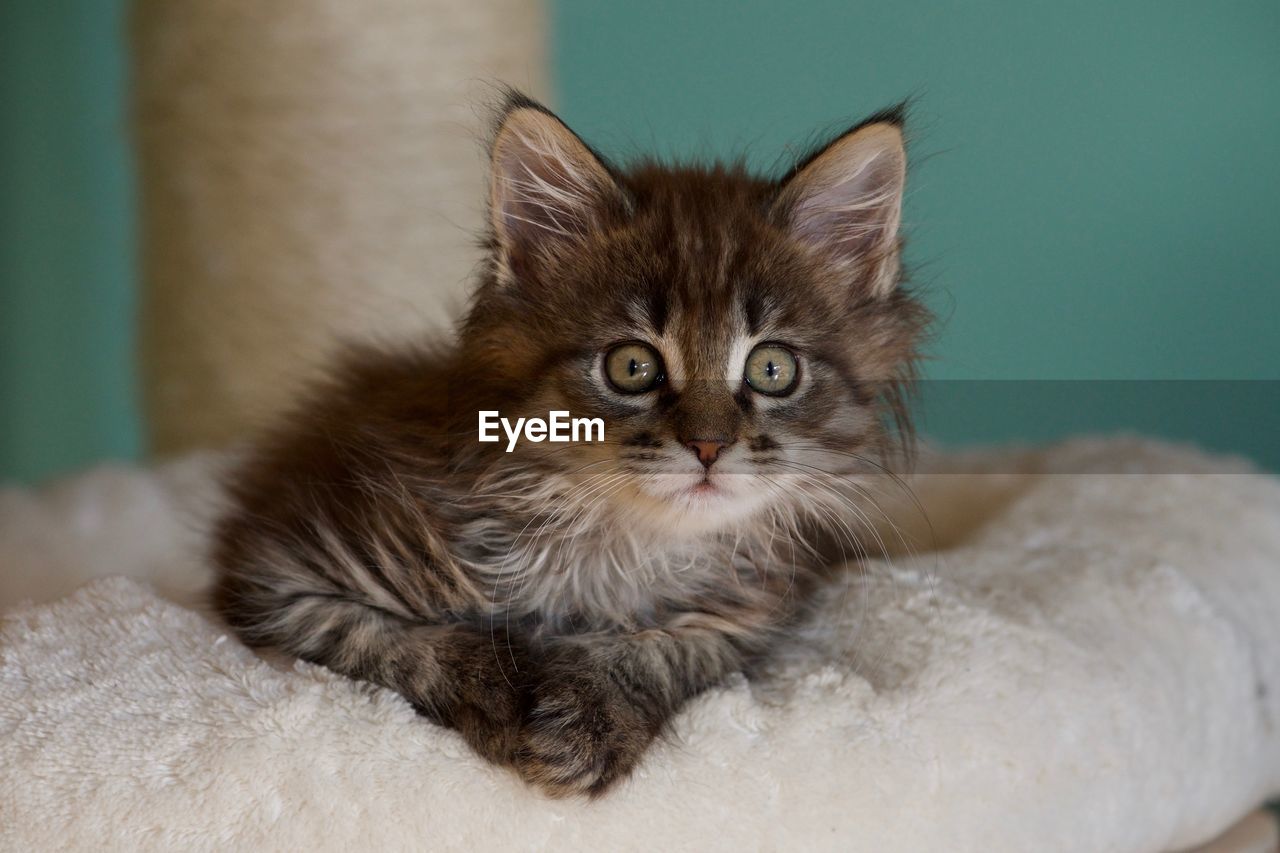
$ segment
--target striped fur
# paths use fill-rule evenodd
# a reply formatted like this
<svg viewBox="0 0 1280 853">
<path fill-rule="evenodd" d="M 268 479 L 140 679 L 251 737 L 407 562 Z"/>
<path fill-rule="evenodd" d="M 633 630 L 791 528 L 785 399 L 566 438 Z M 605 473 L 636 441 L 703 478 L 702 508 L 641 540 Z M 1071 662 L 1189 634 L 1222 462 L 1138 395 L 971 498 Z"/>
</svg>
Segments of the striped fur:
<svg viewBox="0 0 1280 853">
<path fill-rule="evenodd" d="M 756 178 L 735 167 L 639 167 L 623 172 L 607 164 L 542 107 L 513 95 L 495 132 L 490 259 L 455 343 L 393 350 L 353 349 L 289 419 L 263 441 L 229 484 L 233 503 L 216 531 L 217 606 L 246 643 L 275 648 L 402 693 L 425 717 L 458 730 L 479 753 L 555 795 L 600 794 L 625 776 L 683 702 L 766 653 L 796 617 L 830 559 L 857 554 L 871 526 L 861 478 L 887 464 L 905 418 L 902 402 L 926 313 L 897 281 L 901 169 L 868 166 L 901 158 L 897 113 L 846 133 L 780 183 Z M 514 453 L 476 441 L 476 416 L 483 408 L 522 418 L 561 409 L 607 421 L 603 443 L 518 445 Z M 652 392 L 623 396 L 604 379 L 600 363 L 612 344 L 640 340 L 661 353 L 666 375 Z M 775 398 L 755 394 L 740 377 L 745 355 L 761 342 L 783 343 L 796 354 L 801 368 L 794 394 Z M 713 435 L 723 448 L 708 466 L 689 448 Z"/>
</svg>

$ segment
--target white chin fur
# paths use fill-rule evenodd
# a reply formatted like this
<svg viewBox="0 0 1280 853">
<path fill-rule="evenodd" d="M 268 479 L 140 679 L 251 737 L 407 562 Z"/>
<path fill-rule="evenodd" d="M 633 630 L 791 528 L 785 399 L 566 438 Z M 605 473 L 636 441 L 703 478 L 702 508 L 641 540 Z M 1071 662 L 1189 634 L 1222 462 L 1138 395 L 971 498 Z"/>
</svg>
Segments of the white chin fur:
<svg viewBox="0 0 1280 853">
<path fill-rule="evenodd" d="M 763 507 L 769 495 L 761 489 L 753 476 L 746 474 L 713 472 L 708 479 L 699 471 L 653 475 L 644 479 L 638 486 L 646 501 L 650 521 L 671 532 L 700 533 L 721 530 L 744 521 Z"/>
</svg>

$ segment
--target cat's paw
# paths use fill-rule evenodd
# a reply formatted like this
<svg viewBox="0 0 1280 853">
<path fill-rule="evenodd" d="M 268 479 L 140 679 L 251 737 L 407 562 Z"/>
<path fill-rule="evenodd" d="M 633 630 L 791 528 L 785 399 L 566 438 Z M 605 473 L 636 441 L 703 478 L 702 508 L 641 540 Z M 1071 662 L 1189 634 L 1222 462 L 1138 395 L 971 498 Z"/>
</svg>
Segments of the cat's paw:
<svg viewBox="0 0 1280 853">
<path fill-rule="evenodd" d="M 450 710 L 447 725 L 457 730 L 472 749 L 484 759 L 498 765 L 511 765 L 521 745 L 522 735 L 521 701 L 518 693 L 494 683 L 481 696 L 458 702 Z"/>
<path fill-rule="evenodd" d="M 551 796 L 562 797 L 575 795 L 599 796 L 630 773 L 657 733 L 658 727 L 650 717 L 628 700 L 605 673 L 586 671 L 568 672 L 562 670 L 539 682 L 533 689 L 531 710 L 527 716 L 515 765 L 522 778 Z"/>
<path fill-rule="evenodd" d="M 481 632 L 457 631 L 450 638 L 450 642 L 437 644 L 436 653 L 442 666 L 433 711 L 427 715 L 458 731 L 475 752 L 490 762 L 502 765 L 511 765 L 522 742 L 522 730 L 529 704 L 528 683 L 532 667 L 522 647 L 504 637 L 487 635 Z"/>
</svg>

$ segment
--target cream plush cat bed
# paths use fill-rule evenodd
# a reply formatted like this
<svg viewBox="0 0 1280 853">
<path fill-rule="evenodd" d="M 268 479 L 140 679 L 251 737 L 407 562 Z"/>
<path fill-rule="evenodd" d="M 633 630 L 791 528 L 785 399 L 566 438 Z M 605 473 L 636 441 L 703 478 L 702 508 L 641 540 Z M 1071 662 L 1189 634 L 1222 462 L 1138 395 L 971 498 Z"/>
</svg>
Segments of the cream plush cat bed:
<svg viewBox="0 0 1280 853">
<path fill-rule="evenodd" d="M 1224 461 L 1151 443 L 1075 442 L 1047 451 L 935 458 L 933 469 L 969 472 L 920 478 L 916 485 L 935 528 L 932 537 L 903 509 L 915 545 L 941 550 L 874 563 L 830 590 L 824 608 L 767 679 L 749 684 L 741 678 L 694 701 L 628 784 L 597 803 L 549 801 L 473 757 L 455 734 L 424 723 L 401 699 L 310 666 L 273 666 L 259 659 L 198 609 L 203 531 L 216 498 L 213 457 L 193 457 L 153 472 L 105 468 L 34 494 L 13 490 L 0 498 L 0 689 L 0 848 L 363 849 L 828 849 L 882 851 L 1156 851 L 1187 848 L 1219 833 L 1280 787 L 1280 482 Z"/>
</svg>

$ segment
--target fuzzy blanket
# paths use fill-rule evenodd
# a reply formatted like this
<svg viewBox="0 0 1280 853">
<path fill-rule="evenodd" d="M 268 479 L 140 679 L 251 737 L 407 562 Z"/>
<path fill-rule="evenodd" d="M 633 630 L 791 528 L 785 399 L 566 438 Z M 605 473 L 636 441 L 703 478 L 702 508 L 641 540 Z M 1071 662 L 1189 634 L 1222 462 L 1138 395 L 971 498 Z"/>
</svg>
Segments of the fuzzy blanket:
<svg viewBox="0 0 1280 853">
<path fill-rule="evenodd" d="M 548 801 L 473 757 L 454 734 L 423 722 L 396 695 L 349 681 L 317 667 L 260 660 L 200 609 L 203 531 L 216 504 L 212 459 L 191 458 L 155 471 L 103 469 L 38 492 L 0 492 L 0 849 L 658 849 L 837 849 L 849 851 L 1157 851 L 1205 842 L 1280 788 L 1280 483 L 1232 462 L 1138 441 L 1081 441 L 1044 451 L 941 457 L 914 483 L 933 529 L 903 500 L 897 524 L 913 547 L 854 572 L 828 590 L 823 608 L 764 679 L 734 681 L 694 701 L 629 782 L 598 803 Z"/>
</svg>

